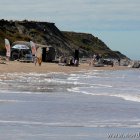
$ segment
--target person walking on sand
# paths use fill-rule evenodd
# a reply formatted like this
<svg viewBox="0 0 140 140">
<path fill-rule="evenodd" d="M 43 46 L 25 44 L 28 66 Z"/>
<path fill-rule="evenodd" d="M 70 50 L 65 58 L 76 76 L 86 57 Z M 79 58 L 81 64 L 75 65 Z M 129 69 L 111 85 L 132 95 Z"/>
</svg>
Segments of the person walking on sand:
<svg viewBox="0 0 140 140">
<path fill-rule="evenodd" d="M 42 63 L 42 50 L 40 46 L 37 50 L 36 57 L 37 55 L 37 61 L 40 67 Z"/>
<path fill-rule="evenodd" d="M 36 65 L 37 61 L 40 67 L 42 63 L 42 49 L 40 47 L 36 47 L 35 43 L 31 41 L 30 42 L 30 43 L 32 51 L 33 61 L 36 67 Z"/>
<path fill-rule="evenodd" d="M 40 67 L 42 63 L 42 57 L 37 57 L 37 60 Z"/>
</svg>

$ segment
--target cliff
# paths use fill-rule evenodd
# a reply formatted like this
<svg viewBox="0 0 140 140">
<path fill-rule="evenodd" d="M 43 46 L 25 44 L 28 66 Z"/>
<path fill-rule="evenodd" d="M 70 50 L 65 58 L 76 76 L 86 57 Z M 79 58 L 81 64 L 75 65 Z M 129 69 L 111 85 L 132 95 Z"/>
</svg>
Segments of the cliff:
<svg viewBox="0 0 140 140">
<path fill-rule="evenodd" d="M 97 53 L 102 54 L 103 57 L 109 58 L 118 58 L 118 57 L 122 58 L 126 58 L 126 56 L 125 56 L 119 52 L 115 52 L 110 49 L 105 43 L 96 37 L 95 37 L 91 34 L 82 33 L 68 32 L 61 31 L 56 27 L 54 23 L 45 22 L 27 21 L 28 20 L 20 21 L 11 21 L 3 20 L 4 19 L 0 20 L 0 52 L 5 52 L 4 41 L 5 38 L 9 39 L 9 40 L 11 44 L 16 41 L 29 41 L 31 40 L 38 44 L 46 45 L 50 45 L 55 48 L 57 55 L 57 56 L 64 55 L 69 56 L 74 54 L 75 49 L 79 49 L 80 55 L 80 57 L 89 57 L 93 55 L 93 53 Z"/>
</svg>

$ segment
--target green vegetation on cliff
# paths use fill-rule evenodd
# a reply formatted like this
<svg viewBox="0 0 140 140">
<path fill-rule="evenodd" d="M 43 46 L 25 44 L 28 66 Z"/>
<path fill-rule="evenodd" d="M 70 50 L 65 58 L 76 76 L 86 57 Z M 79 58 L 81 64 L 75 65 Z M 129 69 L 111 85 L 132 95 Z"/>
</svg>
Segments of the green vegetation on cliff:
<svg viewBox="0 0 140 140">
<path fill-rule="evenodd" d="M 68 32 L 63 32 L 63 33 L 68 39 L 72 47 L 72 44 L 74 44 L 79 47 L 80 50 L 84 52 L 85 52 L 85 56 L 90 55 L 92 56 L 95 52 L 96 53 L 103 55 L 101 56 L 108 58 L 108 57 L 115 58 L 120 57 L 122 58 L 126 56 L 123 56 L 120 52 L 116 52 L 112 51 L 108 46 L 107 48 L 107 45 L 99 39 L 97 38 L 99 37 L 95 37 L 91 34 L 82 33 Z"/>
<path fill-rule="evenodd" d="M 36 43 L 46 45 L 50 45 L 55 48 L 56 52 L 58 56 L 63 55 L 69 56 L 74 54 L 75 49 L 79 49 L 81 58 L 82 57 L 91 57 L 94 53 L 98 53 L 105 57 L 118 58 L 118 57 L 123 58 L 127 57 L 125 56 L 119 52 L 115 52 L 110 49 L 104 42 L 90 34 L 61 31 L 56 27 L 54 23 L 45 22 L 27 21 L 28 20 L 20 21 L 11 21 L 3 20 L 4 19 L 0 20 L 0 52 L 5 52 L 4 41 L 5 38 L 9 39 L 9 40 L 11 44 L 16 41 L 28 41 L 32 40 Z"/>
</svg>

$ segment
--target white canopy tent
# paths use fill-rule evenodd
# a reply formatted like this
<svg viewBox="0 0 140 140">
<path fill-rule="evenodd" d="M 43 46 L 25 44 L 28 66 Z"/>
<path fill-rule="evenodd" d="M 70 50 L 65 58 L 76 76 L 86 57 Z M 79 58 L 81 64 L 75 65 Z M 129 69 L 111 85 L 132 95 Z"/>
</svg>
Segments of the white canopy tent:
<svg viewBox="0 0 140 140">
<path fill-rule="evenodd" d="M 18 45 L 15 45 L 11 48 L 13 49 L 26 50 L 31 49 L 27 46 L 25 45 L 16 44 Z"/>
</svg>

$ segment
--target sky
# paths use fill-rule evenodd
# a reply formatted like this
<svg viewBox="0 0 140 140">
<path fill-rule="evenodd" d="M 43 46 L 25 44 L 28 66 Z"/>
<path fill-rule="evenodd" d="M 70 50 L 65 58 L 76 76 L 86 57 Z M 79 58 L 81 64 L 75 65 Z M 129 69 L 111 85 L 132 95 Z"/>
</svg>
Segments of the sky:
<svg viewBox="0 0 140 140">
<path fill-rule="evenodd" d="M 110 49 L 119 51 L 127 56 L 132 59 L 140 60 L 140 4 L 140 0 L 0 0 L 0 19 L 15 20 L 26 20 L 24 19 L 31 20 L 40 21 L 53 22 L 60 30 L 65 31 L 69 31 L 89 33 L 97 37 L 103 41 Z"/>
</svg>

